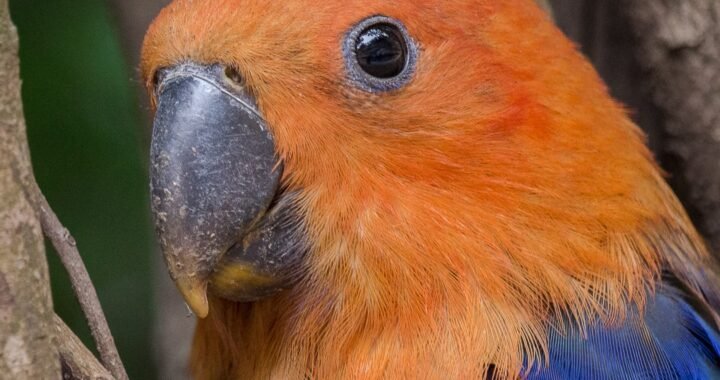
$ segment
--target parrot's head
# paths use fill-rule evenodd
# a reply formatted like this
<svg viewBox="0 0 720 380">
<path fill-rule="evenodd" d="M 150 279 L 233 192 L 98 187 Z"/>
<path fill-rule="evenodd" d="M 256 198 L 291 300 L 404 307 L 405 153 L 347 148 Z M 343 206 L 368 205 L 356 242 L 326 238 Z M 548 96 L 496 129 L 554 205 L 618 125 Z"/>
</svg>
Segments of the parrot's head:
<svg viewBox="0 0 720 380">
<path fill-rule="evenodd" d="M 656 169 L 640 133 L 622 108 L 611 99 L 594 70 L 532 0 L 423 0 L 409 1 L 353 0 L 343 1 L 177 0 L 162 11 L 147 34 L 143 50 L 142 71 L 156 111 L 151 153 L 152 207 L 161 244 L 172 277 L 198 317 L 208 315 L 207 293 L 235 301 L 252 301 L 286 288 L 315 301 L 298 302 L 298 314 L 344 310 L 362 317 L 366 329 L 375 320 L 398 320 L 409 334 L 429 319 L 440 322 L 422 327 L 439 331 L 448 320 L 465 320 L 477 329 L 452 333 L 469 342 L 490 341 L 517 347 L 541 347 L 542 321 L 553 311 L 581 318 L 588 310 L 611 316 L 626 299 L 642 299 L 646 283 L 654 277 L 659 267 L 653 240 L 667 219 L 683 215 Z M 340 326 L 349 327 L 347 315 Z"/>
</svg>

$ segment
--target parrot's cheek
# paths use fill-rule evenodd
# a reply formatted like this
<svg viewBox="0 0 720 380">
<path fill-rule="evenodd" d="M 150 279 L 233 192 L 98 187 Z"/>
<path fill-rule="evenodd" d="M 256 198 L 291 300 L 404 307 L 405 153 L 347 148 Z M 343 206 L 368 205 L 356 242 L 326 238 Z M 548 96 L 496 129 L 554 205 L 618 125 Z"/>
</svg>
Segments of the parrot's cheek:
<svg viewBox="0 0 720 380">
<path fill-rule="evenodd" d="M 295 205 L 296 193 L 282 192 L 269 210 L 255 228 L 244 236 L 242 240 L 230 249 L 216 266 L 210 278 L 209 286 L 211 292 L 221 297 L 240 302 L 253 301 L 273 294 L 292 285 L 303 272 L 303 264 L 307 246 L 302 219 Z"/>
<path fill-rule="evenodd" d="M 271 294 L 287 285 L 288 275 L 295 272 L 299 251 L 288 249 L 296 246 L 296 220 L 289 193 L 279 191 L 283 166 L 276 154 L 274 139 L 255 105 L 255 101 L 241 85 L 229 78 L 224 67 L 218 64 L 207 66 L 186 63 L 161 70 L 158 75 L 157 102 L 151 149 L 151 184 L 152 208 L 156 229 L 169 271 L 189 305 L 199 317 L 208 315 L 207 289 L 234 300 L 250 300 Z"/>
</svg>

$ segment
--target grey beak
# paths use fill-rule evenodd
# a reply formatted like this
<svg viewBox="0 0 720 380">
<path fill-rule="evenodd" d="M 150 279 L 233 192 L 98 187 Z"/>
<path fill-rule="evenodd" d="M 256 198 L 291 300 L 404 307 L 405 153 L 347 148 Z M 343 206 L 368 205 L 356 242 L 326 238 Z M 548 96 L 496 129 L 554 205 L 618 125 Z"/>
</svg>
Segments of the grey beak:
<svg viewBox="0 0 720 380">
<path fill-rule="evenodd" d="M 151 182 L 152 210 L 158 236 L 170 273 L 190 306 L 198 316 L 203 317 L 208 314 L 207 285 L 214 268 L 226 253 L 263 218 L 278 190 L 282 169 L 277 157 L 273 138 L 258 111 L 253 98 L 241 87 L 230 83 L 221 65 L 204 66 L 192 64 L 182 64 L 160 71 L 157 93 L 157 104 L 151 148 Z"/>
</svg>

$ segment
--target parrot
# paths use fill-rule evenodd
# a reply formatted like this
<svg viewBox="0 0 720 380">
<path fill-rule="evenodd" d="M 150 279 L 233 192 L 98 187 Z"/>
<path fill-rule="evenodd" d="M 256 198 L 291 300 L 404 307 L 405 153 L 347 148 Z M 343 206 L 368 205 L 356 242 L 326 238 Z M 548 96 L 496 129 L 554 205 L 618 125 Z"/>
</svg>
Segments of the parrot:
<svg viewBox="0 0 720 380">
<path fill-rule="evenodd" d="M 144 39 L 140 69 L 154 115 L 150 155 L 150 205 L 158 239 L 170 276 L 197 319 L 188 368 L 196 379 L 720 379 L 720 294 L 717 262 L 664 177 L 630 111 L 613 98 L 592 65 L 533 0 L 324 0 L 174 0 L 156 16 Z"/>
</svg>

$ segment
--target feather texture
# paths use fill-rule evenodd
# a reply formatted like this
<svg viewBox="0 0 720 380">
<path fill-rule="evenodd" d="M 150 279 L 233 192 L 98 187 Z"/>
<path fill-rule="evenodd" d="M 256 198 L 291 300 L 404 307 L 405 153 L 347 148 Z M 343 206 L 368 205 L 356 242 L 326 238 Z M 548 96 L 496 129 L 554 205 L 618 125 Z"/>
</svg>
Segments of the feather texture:
<svg viewBox="0 0 720 380">
<path fill-rule="evenodd" d="M 571 324 L 566 324 L 562 330 L 552 329 L 549 334 L 549 354 L 547 366 L 537 363 L 528 371 L 527 380 L 590 380 L 613 379 L 652 380 L 707 380 L 720 378 L 720 337 L 713 321 L 704 319 L 685 298 L 692 296 L 664 283 L 650 299 L 643 313 L 633 306 L 626 319 L 616 326 L 609 326 L 600 321 L 588 327 L 586 331 L 581 331 Z"/>
<path fill-rule="evenodd" d="M 199 322 L 191 363 L 198 379 L 479 378 L 491 373 L 498 378 L 512 378 L 548 360 L 577 376 L 583 369 L 602 371 L 600 364 L 574 355 L 577 350 L 607 350 L 618 357 L 649 349 L 648 355 L 666 355 L 678 375 L 694 373 L 675 355 L 684 348 L 710 369 L 714 358 L 700 349 L 705 343 L 679 345 L 674 339 L 706 331 L 689 306 L 664 289 L 653 294 L 663 271 L 671 272 L 686 291 L 717 310 L 718 281 L 713 260 L 644 145 L 644 138 L 622 107 L 613 101 L 594 69 L 531 0 L 416 0 L 412 1 L 350 0 L 346 1 L 176 0 L 155 20 L 144 43 L 142 71 L 151 93 L 156 70 L 185 61 L 233 66 L 247 81 L 276 139 L 278 153 L 285 163 L 284 186 L 296 192 L 310 247 L 305 273 L 294 288 L 273 298 L 246 305 L 215 299 L 208 319 Z M 367 93 L 347 80 L 342 55 L 343 37 L 359 21 L 379 13 L 402 21 L 420 47 L 416 72 L 406 88 L 386 94 Z M 684 328 L 661 330 L 664 315 Z M 562 336 L 552 322 L 561 316 L 567 323 Z M 641 370 L 647 366 L 617 362 L 618 368 Z M 589 333 L 586 346 L 575 331 Z"/>
</svg>

